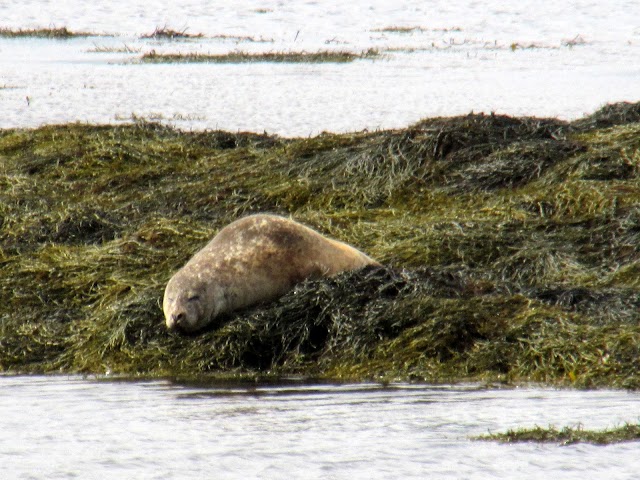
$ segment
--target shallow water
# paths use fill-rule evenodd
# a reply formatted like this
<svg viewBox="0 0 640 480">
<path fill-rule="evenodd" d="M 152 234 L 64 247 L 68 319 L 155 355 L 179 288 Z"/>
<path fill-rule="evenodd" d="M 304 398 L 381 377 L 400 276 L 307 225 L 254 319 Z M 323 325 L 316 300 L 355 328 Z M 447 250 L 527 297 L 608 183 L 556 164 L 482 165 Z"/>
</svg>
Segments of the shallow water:
<svg viewBox="0 0 640 480">
<path fill-rule="evenodd" d="M 534 388 L 486 389 L 478 386 L 378 385 L 285 384 L 277 385 L 184 385 L 163 381 L 130 382 L 85 380 L 76 377 L 0 377 L 0 468 L 5 479 L 102 478 L 262 478 L 372 479 L 395 478 L 561 478 L 565 479 L 604 478 L 611 479 L 636 478 L 640 467 L 640 443 L 627 443 L 603 447 L 583 444 L 567 446 L 528 444 L 509 445 L 471 441 L 470 436 L 517 427 L 582 425 L 586 428 L 605 428 L 639 420 L 640 393 L 613 391 L 581 391 Z"/>
<path fill-rule="evenodd" d="M 18 0 L 0 3 L 0 27 L 17 29 L 54 26 L 115 36 L 66 40 L 0 39 L 0 128 L 67 122 L 116 123 L 140 117 L 169 123 L 181 128 L 265 131 L 287 136 L 304 136 L 326 131 L 338 132 L 405 126 L 424 117 L 464 114 L 470 111 L 575 118 L 614 101 L 640 101 L 640 10 L 635 0 L 557 2 L 552 0 L 510 2 L 465 0 L 403 1 L 239 1 L 230 2 L 195 0 L 185 2 L 121 0 L 102 1 L 99 6 L 81 1 Z M 349 64 L 255 64 L 233 65 L 197 64 L 147 65 L 134 62 L 145 51 L 223 53 L 238 50 L 253 52 L 339 50 L 360 51 L 376 48 L 384 56 L 378 60 L 362 60 Z M 139 38 L 163 26 L 203 35 L 207 38 L 169 41 Z M 408 32 L 390 31 L 388 27 L 418 27 Z M 110 51 L 127 47 L 132 53 Z"/>
</svg>

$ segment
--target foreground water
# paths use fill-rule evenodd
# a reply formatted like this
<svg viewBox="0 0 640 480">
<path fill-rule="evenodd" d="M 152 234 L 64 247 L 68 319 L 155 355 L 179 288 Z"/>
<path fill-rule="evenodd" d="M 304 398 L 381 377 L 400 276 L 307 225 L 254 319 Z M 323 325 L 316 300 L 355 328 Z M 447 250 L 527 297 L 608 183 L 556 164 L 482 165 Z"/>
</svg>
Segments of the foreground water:
<svg viewBox="0 0 640 480">
<path fill-rule="evenodd" d="M 534 388 L 487 389 L 476 386 L 376 385 L 283 384 L 279 385 L 184 385 L 163 381 L 134 382 L 92 381 L 74 377 L 0 377 L 0 467 L 3 479 L 106 478 L 164 479 L 169 478 L 323 478 L 327 479 L 424 478 L 561 478 L 565 479 L 604 478 L 611 479 L 636 478 L 640 467 L 640 443 L 627 443 L 603 447 L 583 444 L 565 446 L 529 444 L 507 445 L 469 440 L 471 436 L 518 427 L 582 425 L 586 428 L 605 428 L 639 420 L 640 393 L 613 391 L 577 391 Z"/>
<path fill-rule="evenodd" d="M 553 0 L 508 2 L 467 0 L 323 1 L 246 0 L 230 2 L 202 0 L 181 1 L 106 0 L 97 5 L 79 1 L 30 0 L 0 2 L 0 28 L 18 29 L 66 26 L 71 30 L 111 35 L 64 40 L 0 39 L 0 128 L 26 127 L 65 122 L 115 123 L 141 117 L 187 129 L 247 130 L 292 136 L 406 126 L 424 117 L 465 114 L 469 111 L 574 118 L 590 113 L 607 102 L 640 100 L 640 29 L 636 0 L 558 2 Z M 343 50 L 358 52 L 372 48 L 378 50 L 382 58 L 345 64 L 139 64 L 138 58 L 145 52 L 205 53 Z M 140 38 L 163 26 L 205 37 L 175 41 Z"/>
</svg>

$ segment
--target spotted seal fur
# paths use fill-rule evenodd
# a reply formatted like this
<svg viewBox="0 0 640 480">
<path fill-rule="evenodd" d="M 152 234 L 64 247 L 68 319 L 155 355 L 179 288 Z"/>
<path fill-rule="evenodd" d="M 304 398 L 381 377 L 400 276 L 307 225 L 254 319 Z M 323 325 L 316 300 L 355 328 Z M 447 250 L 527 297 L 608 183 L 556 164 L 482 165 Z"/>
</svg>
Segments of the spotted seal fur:
<svg viewBox="0 0 640 480">
<path fill-rule="evenodd" d="M 169 281 L 164 292 L 163 308 L 167 329 L 188 332 L 197 331 L 211 324 L 219 315 L 245 308 L 258 303 L 275 299 L 283 295 L 304 279 L 332 276 L 344 271 L 355 270 L 368 265 L 381 265 L 376 261 L 348 244 L 326 237 L 308 227 L 284 217 L 265 214 L 259 214 L 241 218 L 225 227 L 201 250 L 194 255 Z"/>
</svg>

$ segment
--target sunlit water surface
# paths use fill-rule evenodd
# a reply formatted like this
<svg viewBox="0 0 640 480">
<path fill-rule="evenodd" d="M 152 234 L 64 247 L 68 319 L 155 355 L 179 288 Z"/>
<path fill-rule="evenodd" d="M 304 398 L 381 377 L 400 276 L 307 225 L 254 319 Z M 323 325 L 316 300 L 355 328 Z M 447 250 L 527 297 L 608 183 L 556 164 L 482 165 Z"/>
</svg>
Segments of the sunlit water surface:
<svg viewBox="0 0 640 480">
<path fill-rule="evenodd" d="M 618 391 L 577 391 L 534 388 L 487 389 L 476 386 L 378 385 L 283 384 L 277 385 L 184 385 L 163 381 L 136 382 L 87 380 L 75 377 L 0 377 L 0 469 L 3 479 L 108 478 L 165 479 L 169 478 L 274 479 L 290 478 L 329 479 L 448 478 L 633 479 L 640 470 L 640 443 L 626 443 L 608 446 L 576 445 L 502 444 L 470 440 L 472 436 L 519 427 L 580 425 L 598 429 L 639 421 L 640 394 Z"/>
<path fill-rule="evenodd" d="M 78 121 L 96 123 L 116 123 L 142 117 L 188 129 L 213 129 L 263 131 L 288 136 L 304 136 L 326 131 L 338 132 L 405 126 L 425 117 L 465 114 L 471 111 L 570 118 L 579 117 L 613 101 L 640 101 L 640 8 L 636 0 L 590 1 L 523 0 L 515 2 L 463 0 L 285 1 L 280 0 L 186 1 L 107 0 L 98 2 L 43 0 L 10 0 L 0 2 L 0 28 L 66 27 L 71 30 L 113 35 L 69 40 L 0 39 L 0 128 Z M 137 60 L 145 52 L 207 53 L 342 50 L 360 52 L 372 48 L 378 50 L 382 58 L 345 64 L 140 64 Z M 162 26 L 206 37 L 173 41 L 140 38 Z"/>
</svg>

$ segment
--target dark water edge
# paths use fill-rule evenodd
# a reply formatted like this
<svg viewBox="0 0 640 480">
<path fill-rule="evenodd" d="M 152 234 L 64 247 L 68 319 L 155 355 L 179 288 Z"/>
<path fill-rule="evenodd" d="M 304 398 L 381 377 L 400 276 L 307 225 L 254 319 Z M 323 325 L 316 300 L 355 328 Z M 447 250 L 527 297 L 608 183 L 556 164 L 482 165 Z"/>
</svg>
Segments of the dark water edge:
<svg viewBox="0 0 640 480">
<path fill-rule="evenodd" d="M 225 375 L 262 378 L 289 375 L 338 380 L 391 380 L 449 382 L 469 380 L 636 389 L 639 384 L 639 274 L 640 190 L 639 181 L 640 105 L 624 103 L 609 106 L 571 124 L 554 119 L 481 115 L 427 119 L 403 129 L 290 139 L 246 133 L 184 132 L 147 122 L 116 126 L 74 124 L 0 131 L 0 262 L 4 270 L 0 280 L 0 371 L 16 373 L 110 373 L 148 377 Z M 159 306 L 165 281 L 217 230 L 242 215 L 264 211 L 288 215 L 327 234 L 357 246 L 386 265 L 325 280 L 305 282 L 278 301 L 231 316 L 202 335 L 187 337 L 167 333 Z"/>
</svg>

